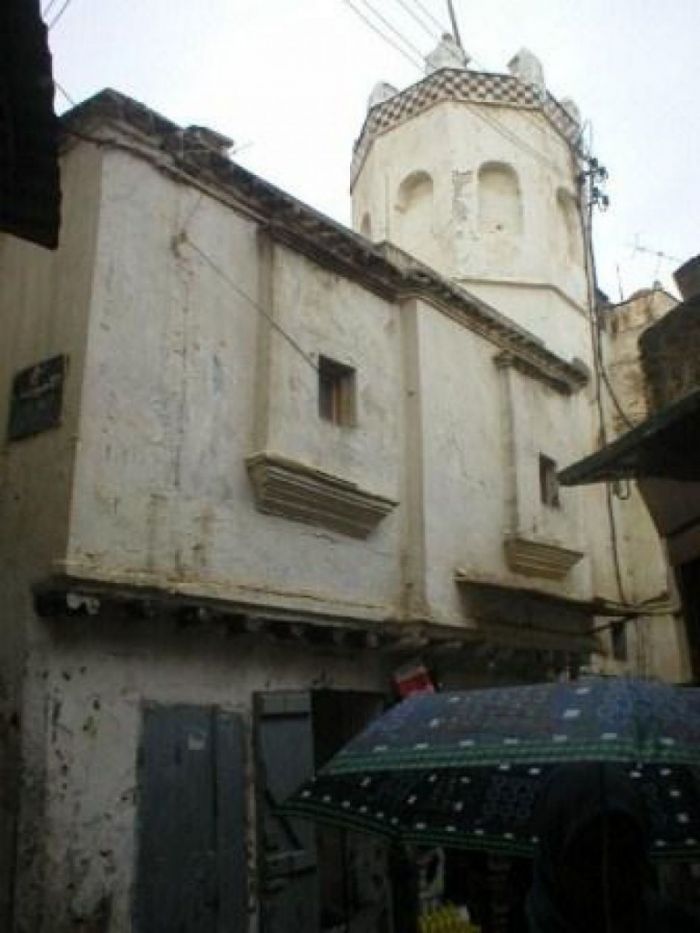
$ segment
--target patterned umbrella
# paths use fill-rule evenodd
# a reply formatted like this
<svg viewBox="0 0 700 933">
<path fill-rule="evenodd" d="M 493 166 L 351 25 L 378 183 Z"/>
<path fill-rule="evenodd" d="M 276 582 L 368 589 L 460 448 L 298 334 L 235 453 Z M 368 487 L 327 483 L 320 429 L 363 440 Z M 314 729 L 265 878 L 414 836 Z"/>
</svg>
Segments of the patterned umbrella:
<svg viewBox="0 0 700 933">
<path fill-rule="evenodd" d="M 591 678 L 573 682 L 419 695 L 407 699 L 381 716 L 346 746 L 286 803 L 283 812 L 420 845 L 442 845 L 532 856 L 538 841 L 533 829 L 533 808 L 543 783 L 556 764 L 577 761 L 619 762 L 638 786 L 649 808 L 653 858 L 700 859 L 700 690 L 674 687 L 657 682 L 617 678 Z"/>
</svg>

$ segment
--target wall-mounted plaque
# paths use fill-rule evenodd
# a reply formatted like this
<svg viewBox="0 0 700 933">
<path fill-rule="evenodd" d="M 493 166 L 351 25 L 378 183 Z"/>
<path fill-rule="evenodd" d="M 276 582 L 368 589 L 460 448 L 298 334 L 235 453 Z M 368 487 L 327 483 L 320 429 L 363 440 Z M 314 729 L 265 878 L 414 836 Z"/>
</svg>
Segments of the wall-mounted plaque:
<svg viewBox="0 0 700 933">
<path fill-rule="evenodd" d="M 9 415 L 8 440 L 16 440 L 36 434 L 60 425 L 61 421 L 64 379 L 67 368 L 67 356 L 59 355 L 43 361 L 16 374 L 13 380 Z"/>
</svg>

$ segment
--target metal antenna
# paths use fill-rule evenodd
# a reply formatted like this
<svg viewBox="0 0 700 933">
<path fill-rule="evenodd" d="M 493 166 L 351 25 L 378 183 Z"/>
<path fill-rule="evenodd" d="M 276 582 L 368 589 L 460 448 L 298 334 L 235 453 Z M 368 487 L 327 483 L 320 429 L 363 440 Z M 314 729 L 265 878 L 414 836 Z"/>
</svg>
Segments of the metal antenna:
<svg viewBox="0 0 700 933">
<path fill-rule="evenodd" d="M 453 0 L 447 0 L 448 11 L 452 26 L 453 36 L 460 48 L 464 51 L 456 16 L 453 3 Z"/>
</svg>

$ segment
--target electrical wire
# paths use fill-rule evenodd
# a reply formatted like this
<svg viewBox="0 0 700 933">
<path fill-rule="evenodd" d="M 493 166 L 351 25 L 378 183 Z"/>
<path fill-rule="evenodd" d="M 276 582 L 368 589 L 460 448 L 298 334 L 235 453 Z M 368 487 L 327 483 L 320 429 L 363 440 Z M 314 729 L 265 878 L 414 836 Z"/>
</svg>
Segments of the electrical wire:
<svg viewBox="0 0 700 933">
<path fill-rule="evenodd" d="M 314 371 L 318 372 L 319 368 L 315 361 L 285 329 L 275 320 L 271 314 L 249 295 L 200 247 L 191 239 L 184 228 L 174 240 L 187 244 L 231 289 L 248 303 L 265 318 L 268 322 L 293 349 L 297 352 Z"/>
<path fill-rule="evenodd" d="M 71 4 L 72 0 L 64 0 L 63 6 L 59 10 L 58 12 L 53 18 L 47 27 L 49 31 L 55 27 L 55 26 L 65 13 Z"/>
<path fill-rule="evenodd" d="M 54 78 L 54 86 L 65 99 L 71 106 L 77 106 L 76 102 L 60 83 Z"/>
<path fill-rule="evenodd" d="M 370 20 L 364 13 L 353 4 L 352 0 L 343 0 L 350 9 L 361 19 L 365 22 L 365 24 L 402 55 L 415 67 L 422 71 L 422 64 L 413 58 L 411 54 L 399 45 Z"/>
<path fill-rule="evenodd" d="M 430 20 L 431 20 L 438 30 L 439 29 L 441 34 L 449 34 L 449 30 L 444 26 L 420 0 L 413 0 L 414 5 Z"/>
<path fill-rule="evenodd" d="M 586 210 L 581 212 L 581 222 L 584 240 L 585 272 L 586 276 L 595 380 L 596 404 L 598 411 L 601 440 L 604 446 L 607 442 L 607 432 L 603 405 L 601 364 L 602 344 L 600 323 L 595 300 L 595 284 L 596 278 L 595 261 L 592 246 L 592 220 L 593 204 L 589 197 Z M 605 482 L 605 496 L 615 576 L 621 603 L 626 606 L 630 604 L 626 596 L 623 580 L 616 521 L 610 483 Z"/>
<path fill-rule="evenodd" d="M 470 111 L 479 119 L 486 123 L 503 137 L 526 153 L 533 157 L 549 169 L 556 168 L 556 163 L 545 156 L 538 150 L 516 133 L 502 125 L 496 120 L 479 108 L 482 105 L 476 106 L 468 104 Z"/>
<path fill-rule="evenodd" d="M 441 37 L 441 33 L 435 31 L 435 29 L 427 25 L 423 19 L 418 15 L 408 3 L 407 0 L 395 0 L 415 22 L 420 25 L 423 30 L 433 39 L 439 40 Z"/>
<path fill-rule="evenodd" d="M 503 137 L 537 160 L 549 169 L 557 167 L 553 160 L 549 159 L 533 146 L 516 133 L 502 125 L 481 110 L 471 106 L 471 112 L 479 119 L 486 123 Z M 380 29 L 360 10 L 355 7 L 351 0 L 343 1 L 377 34 L 410 61 L 414 65 L 422 70 L 422 64 L 419 63 L 393 40 Z M 361 1 L 370 9 L 398 35 L 411 48 L 419 55 L 421 54 L 418 49 L 376 11 L 367 0 Z M 534 122 L 534 117 L 525 109 L 526 116 Z"/>
<path fill-rule="evenodd" d="M 58 0 L 48 0 L 48 2 L 42 11 L 42 17 L 45 19 L 48 14 L 57 1 Z"/>
<path fill-rule="evenodd" d="M 186 244 L 237 294 L 268 321 L 270 325 L 303 359 L 315 372 L 320 371 L 317 363 L 289 333 L 274 319 L 272 315 L 229 276 L 214 259 L 209 256 L 206 251 L 190 238 L 186 228 L 201 203 L 201 194 L 199 199 L 195 202 L 178 234 L 173 239 L 173 246 L 176 250 L 182 244 Z M 142 149 L 116 139 L 97 137 L 67 128 L 68 134 L 84 141 L 90 142 L 102 148 L 110 148 L 131 153 L 148 160 L 162 170 L 164 166 L 147 157 Z M 177 160 L 173 155 L 174 167 L 169 171 L 177 171 L 178 176 L 181 174 L 177 166 Z M 187 181 L 191 182 L 191 179 L 183 174 Z"/>
<path fill-rule="evenodd" d="M 360 0 L 367 9 L 381 22 L 402 42 L 414 53 L 422 60 L 424 53 L 408 39 L 386 18 L 367 0 Z"/>
</svg>

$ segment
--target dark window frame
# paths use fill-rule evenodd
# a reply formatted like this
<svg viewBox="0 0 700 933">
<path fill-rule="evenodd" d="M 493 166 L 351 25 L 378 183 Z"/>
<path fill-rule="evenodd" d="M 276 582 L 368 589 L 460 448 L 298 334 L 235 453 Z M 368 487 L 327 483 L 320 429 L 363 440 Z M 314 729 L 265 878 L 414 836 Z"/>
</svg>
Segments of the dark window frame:
<svg viewBox="0 0 700 933">
<path fill-rule="evenodd" d="M 325 356 L 320 355 L 318 361 L 318 413 L 320 418 L 342 427 L 354 427 L 356 423 L 356 370 L 352 367 Z"/>
<path fill-rule="evenodd" d="M 544 454 L 540 453 L 539 458 L 539 469 L 540 499 L 543 504 L 550 508 L 561 508 L 560 490 L 557 473 L 557 462 Z"/>
</svg>

